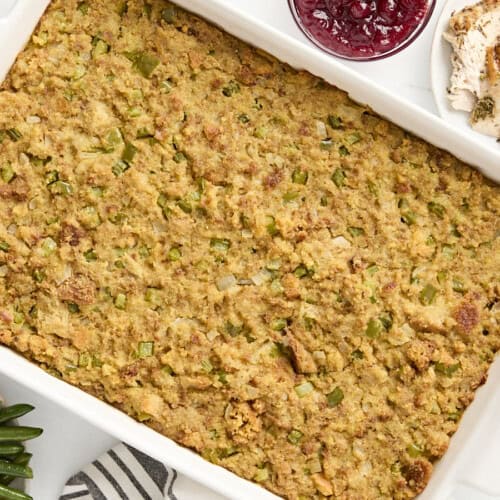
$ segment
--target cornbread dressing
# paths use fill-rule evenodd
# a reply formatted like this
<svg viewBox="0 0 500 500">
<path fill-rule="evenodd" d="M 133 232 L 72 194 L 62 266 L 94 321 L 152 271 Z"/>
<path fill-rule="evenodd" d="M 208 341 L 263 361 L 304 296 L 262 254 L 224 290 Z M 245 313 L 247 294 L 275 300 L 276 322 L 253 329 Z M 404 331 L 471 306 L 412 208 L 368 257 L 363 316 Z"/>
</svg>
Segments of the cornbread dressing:
<svg viewBox="0 0 500 500">
<path fill-rule="evenodd" d="M 0 341 L 64 380 L 104 400 L 206 458 L 288 499 L 408 499 L 422 491 L 477 389 L 486 380 L 488 368 L 499 348 L 499 189 L 473 169 L 351 101 L 345 93 L 304 72 L 297 71 L 164 1 L 54 0 L 0 90 Z"/>
</svg>

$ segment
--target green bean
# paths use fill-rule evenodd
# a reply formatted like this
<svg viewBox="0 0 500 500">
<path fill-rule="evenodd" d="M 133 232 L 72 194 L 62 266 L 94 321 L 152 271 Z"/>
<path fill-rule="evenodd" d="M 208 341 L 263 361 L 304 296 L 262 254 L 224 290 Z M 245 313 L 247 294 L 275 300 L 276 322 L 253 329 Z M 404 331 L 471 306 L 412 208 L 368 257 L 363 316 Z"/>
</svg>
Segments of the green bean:
<svg viewBox="0 0 500 500">
<path fill-rule="evenodd" d="M 3 474 L 9 476 L 23 478 L 27 478 L 29 479 L 33 477 L 33 472 L 31 468 L 26 465 L 17 464 L 10 462 L 6 460 L 0 460 L 0 474 Z"/>
<path fill-rule="evenodd" d="M 41 435 L 43 431 L 41 428 L 28 427 L 16 426 L 8 426 L 4 427 L 0 427 L 0 443 L 10 442 L 15 441 L 24 441 L 33 439 Z"/>
<path fill-rule="evenodd" d="M 31 496 L 17 489 L 11 488 L 4 485 L 0 485 L 0 499 L 5 500 L 34 500 Z"/>
<path fill-rule="evenodd" d="M 24 447 L 22 444 L 16 443 L 6 443 L 4 444 L 0 444 L 0 456 L 7 456 L 18 455 L 16 454 L 21 453 L 24 451 Z"/>
<path fill-rule="evenodd" d="M 32 454 L 24 452 L 20 453 L 11 460 L 12 463 L 23 466 L 27 466 L 32 458 Z M 15 477 L 4 475 L 0 475 L 0 484 L 4 485 L 8 485 L 14 481 Z M 1 499 L 1 494 L 0 497 Z"/>
<path fill-rule="evenodd" d="M 24 466 L 28 465 L 32 457 L 32 454 L 27 452 L 23 452 L 18 454 L 15 458 L 11 460 L 13 464 L 24 465 Z"/>
<path fill-rule="evenodd" d="M 0 423 L 4 423 L 10 420 L 21 417 L 34 410 L 34 406 L 27 404 L 19 404 L 11 406 L 0 409 Z"/>
</svg>

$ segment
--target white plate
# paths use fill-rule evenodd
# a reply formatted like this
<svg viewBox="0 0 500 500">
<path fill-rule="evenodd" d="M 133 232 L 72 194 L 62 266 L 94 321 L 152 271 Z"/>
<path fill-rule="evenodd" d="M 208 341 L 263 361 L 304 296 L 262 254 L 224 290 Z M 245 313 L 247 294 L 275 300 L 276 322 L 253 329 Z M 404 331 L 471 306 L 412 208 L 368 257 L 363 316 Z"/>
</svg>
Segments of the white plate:
<svg viewBox="0 0 500 500">
<path fill-rule="evenodd" d="M 447 30 L 449 21 L 454 11 L 459 11 L 465 7 L 478 3 L 478 0 L 448 0 L 445 4 L 438 20 L 432 45 L 431 60 L 431 76 L 433 93 L 436 105 L 441 116 L 446 122 L 460 128 L 476 140 L 488 147 L 495 148 L 500 152 L 500 143 L 497 143 L 495 138 L 481 134 L 473 130 L 468 121 L 469 113 L 462 111 L 454 110 L 450 105 L 447 96 L 447 89 L 452 71 L 451 60 L 452 49 L 450 44 L 443 39 L 443 33 Z"/>
</svg>

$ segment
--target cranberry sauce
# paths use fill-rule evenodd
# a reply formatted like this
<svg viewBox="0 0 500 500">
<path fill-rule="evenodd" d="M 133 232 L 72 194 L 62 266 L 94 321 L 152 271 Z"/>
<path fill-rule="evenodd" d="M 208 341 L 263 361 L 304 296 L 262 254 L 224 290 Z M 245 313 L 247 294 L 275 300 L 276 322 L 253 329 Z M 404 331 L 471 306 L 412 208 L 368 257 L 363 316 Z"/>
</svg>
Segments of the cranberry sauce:
<svg viewBox="0 0 500 500">
<path fill-rule="evenodd" d="M 402 47 L 411 37 L 414 32 L 423 26 L 432 10 L 433 1 L 429 0 L 289 0 L 299 25 L 312 40 L 326 50 L 339 56 L 351 59 L 365 59 L 376 58 Z"/>
</svg>

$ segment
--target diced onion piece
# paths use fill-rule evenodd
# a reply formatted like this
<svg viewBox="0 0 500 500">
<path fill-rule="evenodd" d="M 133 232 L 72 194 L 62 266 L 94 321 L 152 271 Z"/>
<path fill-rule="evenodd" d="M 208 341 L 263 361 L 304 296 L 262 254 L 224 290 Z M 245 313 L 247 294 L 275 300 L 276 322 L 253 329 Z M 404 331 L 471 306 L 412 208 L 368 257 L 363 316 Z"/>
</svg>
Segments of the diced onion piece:
<svg viewBox="0 0 500 500">
<path fill-rule="evenodd" d="M 41 246 L 42 256 L 46 257 L 50 256 L 57 248 L 57 244 L 51 237 L 47 237 L 42 241 Z"/>
<path fill-rule="evenodd" d="M 347 239 L 342 236 L 338 236 L 338 237 L 333 238 L 331 242 L 333 246 L 340 248 L 350 248 L 351 244 Z"/>
<path fill-rule="evenodd" d="M 316 361 L 320 363 L 324 363 L 326 360 L 326 355 L 324 351 L 314 351 L 313 353 L 313 357 L 315 360 Z"/>
<path fill-rule="evenodd" d="M 266 155 L 266 160 L 267 160 L 269 164 L 274 165 L 278 167 L 282 167 L 284 165 L 285 161 L 281 156 L 275 154 L 269 153 L 267 154 Z"/>
<path fill-rule="evenodd" d="M 258 469 L 254 477 L 254 481 L 258 483 L 261 482 L 267 481 L 269 478 L 269 472 L 267 468 L 262 468 L 264 469 Z"/>
<path fill-rule="evenodd" d="M 298 397 L 301 398 L 313 392 L 314 388 L 314 387 L 311 382 L 306 381 L 301 384 L 294 387 L 294 389 Z"/>
<path fill-rule="evenodd" d="M 228 403 L 225 409 L 224 413 L 224 417 L 227 421 L 228 420 L 230 416 L 233 409 L 233 405 L 230 403 Z"/>
<path fill-rule="evenodd" d="M 271 279 L 272 277 L 272 273 L 266 269 L 262 269 L 257 273 L 251 277 L 251 281 L 257 286 L 260 286 Z"/>
<path fill-rule="evenodd" d="M 321 462 L 319 458 L 314 458 L 307 462 L 307 467 L 312 474 L 314 474 L 322 472 L 322 466 Z"/>
<path fill-rule="evenodd" d="M 0 266 L 0 277 L 5 277 L 7 275 L 8 271 L 8 267 L 7 265 L 4 265 Z"/>
<path fill-rule="evenodd" d="M 17 231 L 17 225 L 15 224 L 10 224 L 7 228 L 7 232 L 12 235 L 15 235 Z"/>
<path fill-rule="evenodd" d="M 225 291 L 230 289 L 237 285 L 237 280 L 234 275 L 229 275 L 220 278 L 216 281 L 216 285 L 219 291 Z"/>
<path fill-rule="evenodd" d="M 32 116 L 28 116 L 26 119 L 26 122 L 29 124 L 37 124 L 41 122 L 41 118 L 39 116 L 33 115 Z"/>
<path fill-rule="evenodd" d="M 57 277 L 56 282 L 57 285 L 60 285 L 72 276 L 72 270 L 71 266 L 67 265 L 64 268 L 62 273 L 61 276 Z"/>
<path fill-rule="evenodd" d="M 361 460 L 365 458 L 366 456 L 366 452 L 364 448 L 359 440 L 355 440 L 353 444 L 353 455 L 357 458 Z"/>
<path fill-rule="evenodd" d="M 239 279 L 238 281 L 238 285 L 247 286 L 252 285 L 254 284 L 252 280 L 250 279 Z"/>
<path fill-rule="evenodd" d="M 328 136 L 326 135 L 328 135 L 326 126 L 324 122 L 317 120 L 316 123 L 316 128 L 318 136 L 323 138 Z"/>
<path fill-rule="evenodd" d="M 220 334 L 215 330 L 210 330 L 206 335 L 208 340 L 211 342 L 215 340 Z"/>
<path fill-rule="evenodd" d="M 167 232 L 168 227 L 167 224 L 161 221 L 153 221 L 152 223 L 152 227 L 153 231 L 155 234 L 159 234 Z"/>
<path fill-rule="evenodd" d="M 259 390 L 255 387 L 248 385 L 246 387 L 246 392 L 247 398 L 251 400 L 256 399 L 259 395 Z"/>
<path fill-rule="evenodd" d="M 24 153 L 20 153 L 19 157 L 19 161 L 21 165 L 28 165 L 30 162 L 29 157 Z"/>
<path fill-rule="evenodd" d="M 360 466 L 359 471 L 360 472 L 362 476 L 366 477 L 367 476 L 370 474 L 373 468 L 371 463 L 372 462 L 366 461 Z"/>
</svg>

